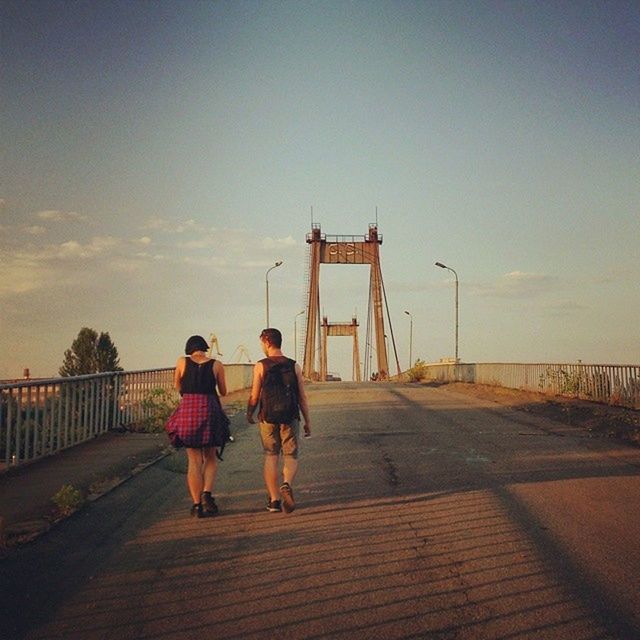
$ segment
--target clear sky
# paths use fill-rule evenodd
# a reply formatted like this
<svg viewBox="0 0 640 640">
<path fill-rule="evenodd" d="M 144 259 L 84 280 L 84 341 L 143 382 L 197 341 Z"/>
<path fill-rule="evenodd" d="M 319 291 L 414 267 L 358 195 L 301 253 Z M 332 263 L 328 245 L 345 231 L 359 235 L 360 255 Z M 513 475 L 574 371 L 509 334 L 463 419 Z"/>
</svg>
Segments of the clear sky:
<svg viewBox="0 0 640 640">
<path fill-rule="evenodd" d="M 640 6 L 637 2 L 409 1 L 64 2 L 3 0 L 1 6 L 0 378 L 20 377 L 25 366 L 36 376 L 56 375 L 65 351 L 83 326 L 110 332 L 127 370 L 173 366 L 190 334 L 216 334 L 226 361 L 241 343 L 258 359 L 258 335 L 265 322 L 265 271 L 278 259 L 285 263 L 270 273 L 271 324 L 283 329 L 287 351 L 293 352 L 294 317 L 304 306 L 310 210 L 326 234 L 364 234 L 378 212 L 383 273 L 401 365 L 407 365 L 410 321 L 404 310 L 413 313 L 413 356 L 433 361 L 454 355 L 454 283 L 451 273 L 433 266 L 438 260 L 456 269 L 460 280 L 460 357 L 467 361 L 640 363 Z M 331 321 L 349 320 L 355 311 L 365 329 L 368 295 L 368 268 L 325 266 L 321 273 L 321 306 Z M 331 339 L 328 368 L 351 378 L 350 338 Z"/>
</svg>

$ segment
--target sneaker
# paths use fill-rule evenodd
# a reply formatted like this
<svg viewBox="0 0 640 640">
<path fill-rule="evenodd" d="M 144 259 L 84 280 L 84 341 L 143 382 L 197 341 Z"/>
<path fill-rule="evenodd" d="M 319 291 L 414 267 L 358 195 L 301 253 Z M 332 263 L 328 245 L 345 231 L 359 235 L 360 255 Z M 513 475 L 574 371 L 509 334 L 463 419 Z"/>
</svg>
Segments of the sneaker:
<svg viewBox="0 0 640 640">
<path fill-rule="evenodd" d="M 202 492 L 202 505 L 204 516 L 214 516 L 218 514 L 219 510 L 217 506 L 213 497 L 210 492 Z"/>
<path fill-rule="evenodd" d="M 204 517 L 203 512 L 202 506 L 200 503 L 196 504 L 195 504 L 191 507 L 190 512 L 191 517 L 195 517 L 200 518 Z"/>
<path fill-rule="evenodd" d="M 280 491 L 282 498 L 282 507 L 285 513 L 291 513 L 295 508 L 295 503 L 292 489 L 289 484 L 285 482 L 280 486 Z"/>
<path fill-rule="evenodd" d="M 267 510 L 270 512 L 280 512 L 282 511 L 281 504 L 280 500 L 269 500 L 267 506 Z"/>
</svg>

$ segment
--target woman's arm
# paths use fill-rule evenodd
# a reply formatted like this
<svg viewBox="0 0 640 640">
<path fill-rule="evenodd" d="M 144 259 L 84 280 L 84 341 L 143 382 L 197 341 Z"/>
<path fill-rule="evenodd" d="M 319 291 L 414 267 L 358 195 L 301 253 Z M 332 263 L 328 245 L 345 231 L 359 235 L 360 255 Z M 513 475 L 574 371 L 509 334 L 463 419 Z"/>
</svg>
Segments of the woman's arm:
<svg viewBox="0 0 640 640">
<path fill-rule="evenodd" d="M 219 395 L 223 396 L 227 395 L 227 391 L 225 374 L 224 367 L 220 361 L 215 360 L 214 365 L 214 374 L 216 381 Z"/>
<path fill-rule="evenodd" d="M 174 386 L 179 393 L 181 390 L 181 380 L 184 374 L 185 369 L 186 365 L 186 360 L 184 357 L 180 357 L 177 362 L 176 367 L 174 374 Z"/>
</svg>

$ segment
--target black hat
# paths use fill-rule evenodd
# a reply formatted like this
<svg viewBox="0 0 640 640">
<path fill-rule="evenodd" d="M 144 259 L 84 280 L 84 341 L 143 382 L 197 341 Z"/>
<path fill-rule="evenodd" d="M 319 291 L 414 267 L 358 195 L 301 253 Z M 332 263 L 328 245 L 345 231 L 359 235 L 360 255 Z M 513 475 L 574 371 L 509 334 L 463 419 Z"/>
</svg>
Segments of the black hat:
<svg viewBox="0 0 640 640">
<path fill-rule="evenodd" d="M 190 355 L 196 351 L 208 351 L 208 345 L 204 338 L 198 335 L 194 335 L 189 338 L 186 343 L 185 348 L 185 354 Z"/>
</svg>

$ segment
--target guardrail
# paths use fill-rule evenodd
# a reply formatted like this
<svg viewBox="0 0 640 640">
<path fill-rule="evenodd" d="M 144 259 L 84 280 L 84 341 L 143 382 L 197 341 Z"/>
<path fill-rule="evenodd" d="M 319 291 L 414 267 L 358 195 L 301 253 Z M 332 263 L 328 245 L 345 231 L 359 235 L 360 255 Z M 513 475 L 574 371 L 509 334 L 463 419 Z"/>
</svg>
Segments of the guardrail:
<svg viewBox="0 0 640 640">
<path fill-rule="evenodd" d="M 453 382 L 464 382 L 518 389 L 575 398 L 635 409 L 640 409 L 640 366 L 632 365 L 562 364 L 479 363 L 424 364 L 424 379 L 432 381 Z"/>
<path fill-rule="evenodd" d="M 91 439 L 114 428 L 127 427 L 149 418 L 158 409 L 150 399 L 158 389 L 166 393 L 166 398 L 177 400 L 178 395 L 173 386 L 173 368 L 165 368 L 130 372 L 114 372 L 72 377 L 32 380 L 0 385 L 0 471 L 36 460 Z M 225 369 L 228 392 L 250 387 L 253 364 L 226 364 Z"/>
</svg>

